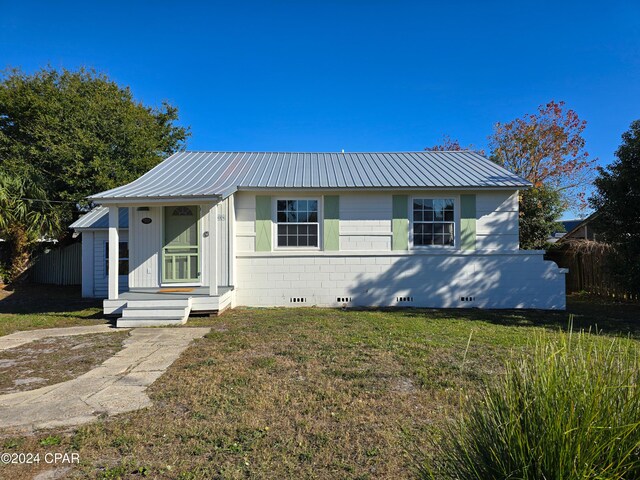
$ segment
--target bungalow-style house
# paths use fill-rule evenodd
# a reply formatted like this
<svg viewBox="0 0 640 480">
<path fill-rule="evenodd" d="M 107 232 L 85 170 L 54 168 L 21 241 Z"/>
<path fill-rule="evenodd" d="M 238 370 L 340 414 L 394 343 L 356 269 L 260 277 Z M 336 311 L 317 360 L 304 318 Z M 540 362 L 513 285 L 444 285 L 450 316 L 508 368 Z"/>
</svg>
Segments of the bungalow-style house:
<svg viewBox="0 0 640 480">
<path fill-rule="evenodd" d="M 360 153 L 201 152 L 190 151 L 174 154 L 132 183 L 89 197 L 100 206 L 71 225 L 83 235 L 83 295 L 104 297 L 104 313 L 120 315 L 117 326 L 160 325 L 186 322 L 190 311 L 218 312 L 233 306 L 348 306 L 457 307 L 565 309 L 564 270 L 543 259 L 544 252 L 518 250 L 518 189 L 528 188 L 530 183 L 471 151 L 439 152 Z"/>
</svg>

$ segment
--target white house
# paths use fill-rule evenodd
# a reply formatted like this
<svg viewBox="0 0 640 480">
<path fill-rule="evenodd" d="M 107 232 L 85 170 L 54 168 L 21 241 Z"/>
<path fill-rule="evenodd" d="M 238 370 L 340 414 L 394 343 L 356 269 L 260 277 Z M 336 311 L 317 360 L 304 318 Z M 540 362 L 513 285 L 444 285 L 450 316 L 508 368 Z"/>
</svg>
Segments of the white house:
<svg viewBox="0 0 640 480">
<path fill-rule="evenodd" d="M 176 153 L 134 182 L 90 197 L 101 205 L 71 226 L 83 234 L 83 296 L 104 297 L 104 313 L 121 315 L 117 326 L 183 324 L 191 311 L 217 311 L 236 306 L 383 306 L 565 309 L 564 270 L 543 259 L 543 251 L 521 251 L 518 244 L 518 191 L 531 184 L 474 152 L 322 153 L 194 152 Z"/>
</svg>

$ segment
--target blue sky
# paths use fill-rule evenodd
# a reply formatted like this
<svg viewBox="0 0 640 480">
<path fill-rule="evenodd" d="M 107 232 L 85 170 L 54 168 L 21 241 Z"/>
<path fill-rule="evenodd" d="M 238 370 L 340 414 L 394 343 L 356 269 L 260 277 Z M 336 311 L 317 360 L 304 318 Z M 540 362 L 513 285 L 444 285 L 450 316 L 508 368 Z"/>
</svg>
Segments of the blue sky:
<svg viewBox="0 0 640 480">
<path fill-rule="evenodd" d="M 640 118 L 640 2 L 513 2 L 424 2 L 365 0 L 226 2 L 117 2 L 37 2 L 0 0 L 0 68 L 18 66 L 30 72 L 44 65 L 73 68 L 83 65 L 101 70 L 123 85 L 129 85 L 137 98 L 152 105 L 167 100 L 179 107 L 182 123 L 192 126 L 190 149 L 326 151 L 417 150 L 439 142 L 444 134 L 484 149 L 495 122 L 511 120 L 552 99 L 563 100 L 589 123 L 585 133 L 588 151 L 607 164 L 632 120 Z"/>
</svg>

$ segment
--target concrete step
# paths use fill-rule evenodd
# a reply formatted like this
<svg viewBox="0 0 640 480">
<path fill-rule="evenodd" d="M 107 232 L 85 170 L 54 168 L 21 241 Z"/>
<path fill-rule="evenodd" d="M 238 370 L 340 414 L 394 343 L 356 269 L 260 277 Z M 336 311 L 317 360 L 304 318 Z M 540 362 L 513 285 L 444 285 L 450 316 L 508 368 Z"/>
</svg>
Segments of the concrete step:
<svg viewBox="0 0 640 480">
<path fill-rule="evenodd" d="M 157 318 L 181 318 L 189 315 L 189 307 L 169 307 L 165 308 L 157 306 L 151 307 L 136 307 L 132 308 L 127 306 L 122 313 L 122 318 L 135 318 L 137 319 L 150 317 Z"/>
<path fill-rule="evenodd" d="M 127 308 L 153 308 L 157 307 L 166 308 L 185 308 L 191 305 L 190 299 L 180 298 L 173 299 L 156 299 L 148 300 L 150 299 L 140 300 L 127 300 Z"/>
<path fill-rule="evenodd" d="M 186 323 L 188 316 L 180 317 L 150 317 L 138 318 L 126 318 L 122 317 L 117 319 L 116 324 L 117 329 L 118 328 L 154 327 L 156 326 L 160 327 L 165 326 L 182 325 Z"/>
</svg>

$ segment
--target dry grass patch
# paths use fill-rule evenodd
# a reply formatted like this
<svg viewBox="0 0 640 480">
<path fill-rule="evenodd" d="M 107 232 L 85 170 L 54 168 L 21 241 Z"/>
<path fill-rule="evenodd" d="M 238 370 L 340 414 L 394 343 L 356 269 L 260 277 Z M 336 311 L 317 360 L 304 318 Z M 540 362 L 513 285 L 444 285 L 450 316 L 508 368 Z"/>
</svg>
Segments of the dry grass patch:
<svg viewBox="0 0 640 480">
<path fill-rule="evenodd" d="M 122 348 L 122 344 L 129 332 L 109 333 L 46 338 L 0 352 L 0 394 L 4 394 L 34 389 L 66 381 L 77 377 L 99 365 Z"/>
</svg>

